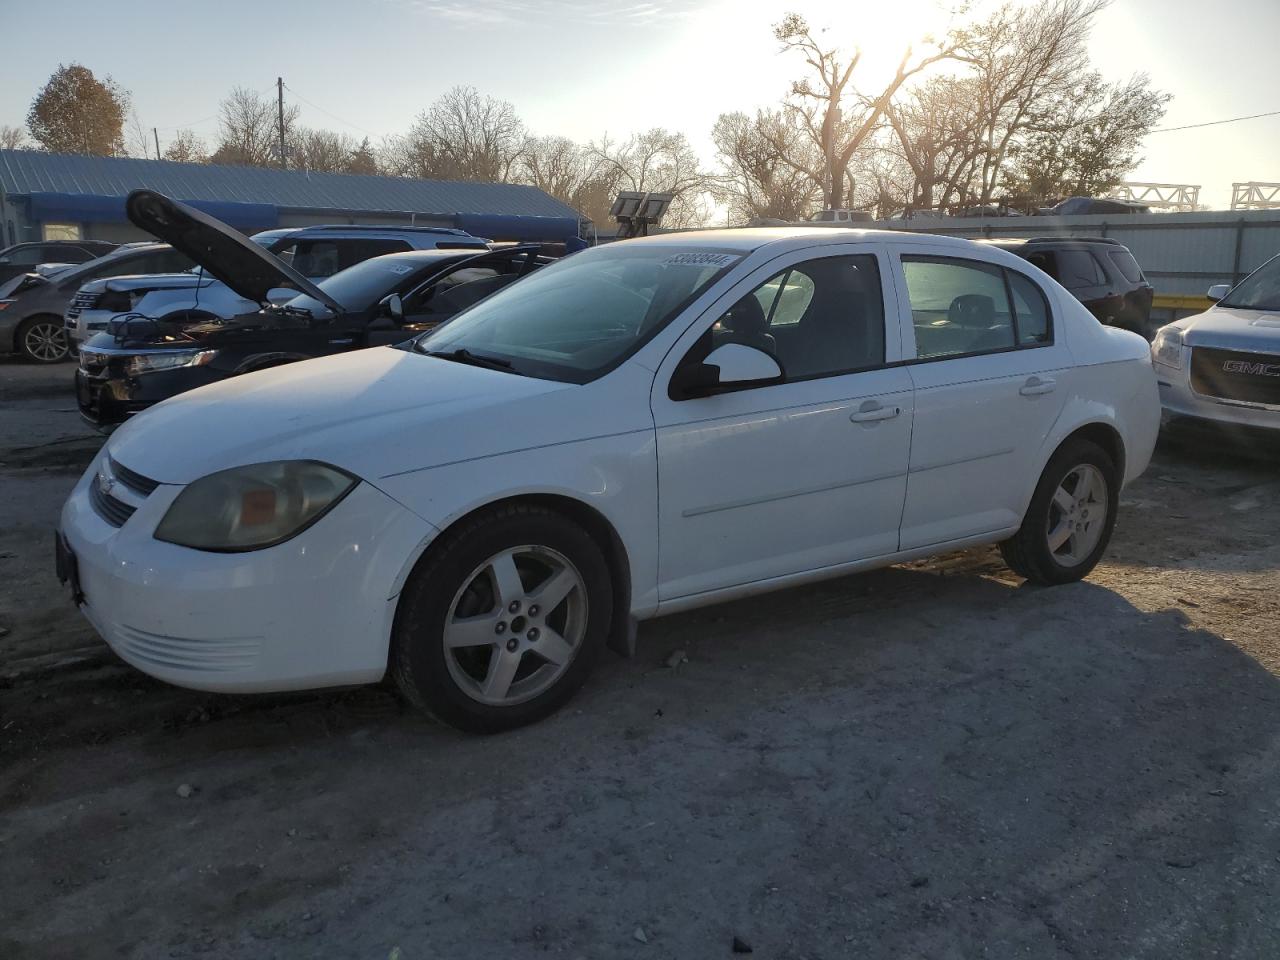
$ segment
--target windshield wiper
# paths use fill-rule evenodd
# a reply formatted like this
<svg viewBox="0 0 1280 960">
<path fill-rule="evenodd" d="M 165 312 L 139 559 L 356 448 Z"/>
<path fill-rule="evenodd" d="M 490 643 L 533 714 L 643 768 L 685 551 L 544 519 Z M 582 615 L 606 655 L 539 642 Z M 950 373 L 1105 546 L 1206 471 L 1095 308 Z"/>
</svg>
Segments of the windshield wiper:
<svg viewBox="0 0 1280 960">
<path fill-rule="evenodd" d="M 509 361 L 503 359 L 476 354 L 465 348 L 459 348 L 451 351 L 435 351 L 421 350 L 425 355 L 461 363 L 492 369 L 511 371 L 514 365 Z"/>
</svg>

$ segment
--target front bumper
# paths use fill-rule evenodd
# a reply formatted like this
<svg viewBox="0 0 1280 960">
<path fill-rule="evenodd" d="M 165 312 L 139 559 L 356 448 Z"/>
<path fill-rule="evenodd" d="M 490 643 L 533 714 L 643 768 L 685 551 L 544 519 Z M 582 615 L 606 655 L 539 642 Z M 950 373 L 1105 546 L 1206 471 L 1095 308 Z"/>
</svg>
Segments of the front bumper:
<svg viewBox="0 0 1280 960">
<path fill-rule="evenodd" d="M 151 676 L 184 687 L 219 692 L 277 691 L 378 681 L 386 670 L 389 637 L 400 583 L 435 528 L 374 487 L 363 482 L 318 522 L 290 541 L 263 550 L 232 554 L 202 552 L 155 540 L 151 533 L 183 487 L 161 484 L 145 497 L 117 483 L 110 495 L 134 510 L 118 526 L 108 520 L 89 490 L 101 472 L 112 474 L 101 453 L 74 489 L 62 511 L 61 532 L 74 557 L 84 616 L 122 659 Z"/>
<path fill-rule="evenodd" d="M 126 357 L 120 357 L 103 364 L 90 362 L 86 358 L 89 352 L 83 351 L 75 376 L 77 403 L 82 417 L 99 427 L 119 424 L 135 414 L 167 398 L 226 378 L 227 373 L 211 365 L 146 372 L 132 377 L 125 372 Z"/>
</svg>

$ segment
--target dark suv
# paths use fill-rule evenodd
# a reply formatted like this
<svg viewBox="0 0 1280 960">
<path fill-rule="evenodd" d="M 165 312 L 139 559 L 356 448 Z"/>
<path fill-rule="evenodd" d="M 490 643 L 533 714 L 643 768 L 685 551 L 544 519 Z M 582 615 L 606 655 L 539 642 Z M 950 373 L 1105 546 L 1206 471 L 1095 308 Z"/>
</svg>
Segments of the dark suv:
<svg viewBox="0 0 1280 960">
<path fill-rule="evenodd" d="M 985 241 L 1024 258 L 1051 276 L 1083 303 L 1102 323 L 1133 331 L 1150 340 L 1154 334 L 1150 316 L 1154 291 L 1130 251 L 1117 241 L 1107 238 L 1062 237 L 1000 239 Z"/>
</svg>

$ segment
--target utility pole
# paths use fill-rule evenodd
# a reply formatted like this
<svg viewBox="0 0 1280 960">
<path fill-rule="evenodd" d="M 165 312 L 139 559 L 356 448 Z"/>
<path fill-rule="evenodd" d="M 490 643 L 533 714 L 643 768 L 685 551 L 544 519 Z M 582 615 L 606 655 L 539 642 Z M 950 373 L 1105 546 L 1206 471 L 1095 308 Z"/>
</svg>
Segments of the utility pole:
<svg viewBox="0 0 1280 960">
<path fill-rule="evenodd" d="M 282 77 L 277 77 L 278 99 L 278 119 L 279 151 L 280 165 L 282 169 L 287 169 L 285 150 L 285 130 L 283 104 L 283 81 Z"/>
<path fill-rule="evenodd" d="M 156 155 L 157 160 L 162 159 L 158 139 L 158 135 L 157 128 L 153 127 L 153 136 L 155 141 Z"/>
</svg>

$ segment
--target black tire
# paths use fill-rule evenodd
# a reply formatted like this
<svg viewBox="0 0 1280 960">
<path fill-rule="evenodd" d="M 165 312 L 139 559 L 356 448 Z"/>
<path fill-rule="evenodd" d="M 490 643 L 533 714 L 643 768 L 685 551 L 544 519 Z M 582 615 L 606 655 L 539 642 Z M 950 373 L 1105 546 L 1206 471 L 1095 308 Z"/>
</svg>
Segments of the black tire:
<svg viewBox="0 0 1280 960">
<path fill-rule="evenodd" d="M 71 353 L 70 344 L 62 318 L 51 315 L 37 315 L 28 318 L 19 325 L 15 335 L 15 344 L 20 355 L 29 362 L 45 364 L 62 362 L 68 359 Z M 50 338 L 41 334 L 46 331 L 53 335 L 56 344 L 60 344 L 60 350 L 47 347 Z"/>
<path fill-rule="evenodd" d="M 483 513 L 446 534 L 418 563 L 403 589 L 396 614 L 390 652 L 389 674 L 407 700 L 445 723 L 470 733 L 496 733 L 540 720 L 561 707 L 586 680 L 610 630 L 613 591 L 607 561 L 599 546 L 584 530 L 561 515 L 539 505 L 515 504 Z M 553 550 L 571 562 L 586 589 L 586 630 L 567 666 L 550 687 L 533 698 L 512 705 L 496 706 L 479 702 L 461 687 L 449 670 L 443 632 L 455 598 L 477 568 L 502 551 L 523 545 L 535 545 Z"/>
<path fill-rule="evenodd" d="M 1118 510 L 1120 480 L 1117 468 L 1109 455 L 1098 445 L 1082 438 L 1067 440 L 1056 452 L 1043 472 L 1019 531 L 1012 537 L 999 545 L 1003 560 L 1014 572 L 1033 583 L 1048 586 L 1078 581 L 1088 575 L 1097 564 L 1109 544 Z M 1107 512 L 1100 538 L 1089 554 L 1076 563 L 1068 565 L 1061 562 L 1049 545 L 1048 530 L 1054 506 L 1054 494 L 1069 475 L 1083 464 L 1096 468 L 1106 483 Z"/>
</svg>

